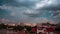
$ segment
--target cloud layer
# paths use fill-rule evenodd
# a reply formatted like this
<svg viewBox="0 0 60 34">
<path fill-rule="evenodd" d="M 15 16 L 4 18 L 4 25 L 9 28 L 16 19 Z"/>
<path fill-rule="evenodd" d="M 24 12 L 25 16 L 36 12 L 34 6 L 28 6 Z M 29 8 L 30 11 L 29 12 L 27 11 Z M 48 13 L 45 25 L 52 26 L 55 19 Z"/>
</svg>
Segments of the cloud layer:
<svg viewBox="0 0 60 34">
<path fill-rule="evenodd" d="M 1 12 L 0 16 L 1 20 L 3 18 L 7 19 L 12 20 L 23 22 L 38 22 L 36 23 L 49 22 L 47 21 L 51 22 L 59 22 L 60 20 L 60 0 L 0 0 L 1 1 L 0 4 L 0 14 Z M 5 16 L 4 17 L 4 15 L 5 15 Z M 52 20 L 53 21 L 51 21 L 51 20 Z"/>
</svg>

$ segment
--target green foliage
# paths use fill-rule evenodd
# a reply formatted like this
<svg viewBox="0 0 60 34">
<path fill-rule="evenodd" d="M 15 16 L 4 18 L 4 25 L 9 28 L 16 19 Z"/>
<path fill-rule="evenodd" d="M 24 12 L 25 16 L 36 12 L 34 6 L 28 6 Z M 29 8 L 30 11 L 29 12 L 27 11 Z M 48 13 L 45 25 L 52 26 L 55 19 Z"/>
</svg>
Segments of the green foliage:
<svg viewBox="0 0 60 34">
<path fill-rule="evenodd" d="M 3 23 L 1 24 L 0 25 L 0 29 L 6 29 L 7 27 L 8 26 L 3 24 Z"/>
<path fill-rule="evenodd" d="M 19 26 L 15 26 L 14 25 L 13 30 L 17 30 L 20 31 L 25 28 L 22 26 L 17 25 Z"/>
</svg>

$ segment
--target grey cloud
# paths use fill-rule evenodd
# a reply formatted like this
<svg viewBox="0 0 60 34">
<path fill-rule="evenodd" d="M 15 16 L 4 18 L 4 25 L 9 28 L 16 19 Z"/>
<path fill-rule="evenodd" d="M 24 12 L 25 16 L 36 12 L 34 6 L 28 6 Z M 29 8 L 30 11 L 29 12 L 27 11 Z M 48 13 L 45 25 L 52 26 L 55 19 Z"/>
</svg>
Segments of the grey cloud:
<svg viewBox="0 0 60 34">
<path fill-rule="evenodd" d="M 37 8 L 37 9 L 35 9 L 36 8 L 35 5 L 36 5 L 36 3 L 39 3 L 40 2 L 40 0 L 34 0 L 33 2 L 32 0 L 25 0 L 23 1 L 21 0 L 19 1 L 17 0 L 16 1 L 14 0 L 12 1 L 12 0 L 3 0 L 2 6 L 0 6 L 1 9 L 5 10 L 12 13 L 12 12 L 15 12 L 15 16 L 14 16 L 15 18 L 14 19 L 18 21 L 22 21 L 22 22 L 36 22 L 41 19 L 38 18 L 43 17 L 49 14 L 46 14 L 47 13 L 51 11 L 52 14 L 53 14 L 53 16 L 51 16 L 50 18 L 53 18 L 54 16 L 57 16 L 60 13 L 56 11 L 60 10 L 60 7 L 59 6 L 60 6 L 60 1 L 56 1 L 56 5 L 54 0 L 52 4 L 49 5 L 49 4 L 44 5 L 42 8 Z M 47 21 L 48 20 L 47 17 L 45 17 Z M 44 18 L 43 18 L 42 22 L 44 21 Z M 44 0 L 41 0 L 41 1 L 44 1 Z M 5 5 L 4 7 L 3 5 Z M 28 9 L 29 11 L 27 11 Z M 59 16 L 56 19 L 59 17 L 60 18 Z M 54 19 L 51 19 L 54 20 Z M 7 8 L 7 7 L 9 7 Z M 29 11 L 31 11 L 29 12 Z M 54 13 L 54 12 L 56 12 Z M 52 1 L 52 0 L 51 0 Z M 27 12 L 26 12 L 27 11 Z M 44 13 L 45 13 L 45 14 Z M 46 14 L 46 15 L 45 15 Z M 11 16 L 11 15 L 10 15 Z M 40 21 L 39 22 L 40 22 Z"/>
<path fill-rule="evenodd" d="M 28 17 L 28 15 L 24 15 L 24 11 L 25 12 L 29 9 L 25 7 L 19 7 L 9 6 L 3 5 L 5 6 L 0 6 L 0 9 L 4 10 L 3 9 L 9 12 L 11 12 L 8 14 L 12 13 L 13 11 L 15 14 L 16 15 L 12 16 L 10 14 L 7 18 L 17 21 L 25 22 L 29 22 L 33 20 L 35 18 Z"/>
<path fill-rule="evenodd" d="M 39 9 L 42 10 L 60 10 L 60 1 L 58 0 L 48 0 L 51 1 L 51 4 L 46 3 L 42 8 Z"/>
<path fill-rule="evenodd" d="M 2 2 L 0 4 L 2 5 L 6 4 L 5 5 L 11 6 L 9 5 L 13 6 L 22 7 L 26 7 L 30 8 L 34 7 L 35 3 L 39 2 L 41 0 L 32 0 L 34 1 L 30 0 L 0 0 Z"/>
</svg>

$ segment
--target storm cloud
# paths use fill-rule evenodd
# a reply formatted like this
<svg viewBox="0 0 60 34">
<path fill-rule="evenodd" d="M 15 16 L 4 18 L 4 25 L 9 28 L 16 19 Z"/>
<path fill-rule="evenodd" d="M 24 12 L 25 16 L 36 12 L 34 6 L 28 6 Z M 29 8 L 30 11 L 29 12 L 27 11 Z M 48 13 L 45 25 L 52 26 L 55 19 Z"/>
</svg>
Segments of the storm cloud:
<svg viewBox="0 0 60 34">
<path fill-rule="evenodd" d="M 51 22 L 59 22 L 60 21 L 60 0 L 0 0 L 0 17 L 2 20 L 4 17 L 5 19 L 9 19 L 10 20 L 20 21 L 20 22 L 36 22 L 36 23 L 48 22 L 49 21 L 50 22 L 51 21 Z M 52 21 L 51 21 L 52 20 Z"/>
</svg>

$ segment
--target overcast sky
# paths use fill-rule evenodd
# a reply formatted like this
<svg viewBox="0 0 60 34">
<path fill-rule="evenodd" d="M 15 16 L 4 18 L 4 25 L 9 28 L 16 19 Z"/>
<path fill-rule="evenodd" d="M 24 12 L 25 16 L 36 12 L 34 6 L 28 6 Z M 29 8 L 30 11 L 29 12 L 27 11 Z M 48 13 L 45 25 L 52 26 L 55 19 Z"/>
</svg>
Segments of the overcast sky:
<svg viewBox="0 0 60 34">
<path fill-rule="evenodd" d="M 54 23 L 55 22 L 56 23 L 60 21 L 60 0 L 0 0 L 0 20 L 4 20 L 2 21 L 6 20 L 7 22 L 11 21 L 20 22 L 36 22 L 36 23 L 49 22 Z"/>
</svg>

